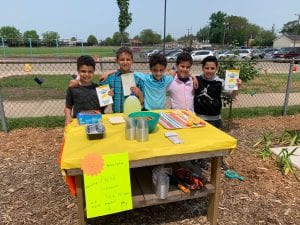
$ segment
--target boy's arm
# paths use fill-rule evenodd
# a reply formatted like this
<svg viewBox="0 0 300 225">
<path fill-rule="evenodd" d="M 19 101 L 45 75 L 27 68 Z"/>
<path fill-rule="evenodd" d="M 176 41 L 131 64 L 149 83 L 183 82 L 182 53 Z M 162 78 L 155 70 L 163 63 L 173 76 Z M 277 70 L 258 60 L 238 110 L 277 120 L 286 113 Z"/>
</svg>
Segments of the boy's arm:
<svg viewBox="0 0 300 225">
<path fill-rule="evenodd" d="M 137 87 L 132 87 L 130 88 L 133 93 L 137 96 L 141 104 L 143 104 L 144 100 L 144 97 L 142 91 Z"/>
<path fill-rule="evenodd" d="M 65 118 L 65 124 L 67 125 L 72 122 L 72 118 L 71 113 L 72 113 L 72 109 L 69 108 L 65 106 L 64 110 Z"/>
<path fill-rule="evenodd" d="M 101 75 L 100 74 L 99 80 L 102 82 L 106 80 L 108 76 L 112 74 L 117 72 L 117 70 L 109 70 L 105 72 Z"/>
</svg>

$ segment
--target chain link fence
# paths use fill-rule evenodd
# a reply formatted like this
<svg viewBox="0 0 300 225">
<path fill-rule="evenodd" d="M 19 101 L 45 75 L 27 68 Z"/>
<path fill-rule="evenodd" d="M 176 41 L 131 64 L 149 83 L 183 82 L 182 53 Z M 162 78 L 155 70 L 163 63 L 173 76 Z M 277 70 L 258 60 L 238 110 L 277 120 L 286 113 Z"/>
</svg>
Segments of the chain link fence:
<svg viewBox="0 0 300 225">
<path fill-rule="evenodd" d="M 76 70 L 76 58 L 65 60 L 49 59 L 45 60 L 37 59 L 22 61 L 20 59 L 8 61 L 4 60 L 0 61 L 0 102 L 0 109 L 5 113 L 5 117 L 1 115 L 2 125 L 5 118 L 41 117 L 44 116 L 64 116 L 63 111 L 65 103 L 65 95 L 68 84 Z M 285 103 L 289 105 L 300 105 L 300 78 L 299 69 L 289 62 L 258 61 L 256 66 L 259 71 L 259 76 L 249 82 L 244 82 L 239 91 L 238 99 L 233 102 L 232 109 L 239 108 L 245 108 L 277 106 L 284 107 Z M 97 79 L 101 73 L 108 70 L 117 69 L 118 65 L 113 61 L 97 61 L 95 76 Z M 133 70 L 150 73 L 148 61 L 136 61 L 133 66 Z M 192 73 L 199 75 L 202 71 L 200 62 L 195 62 L 192 67 Z M 288 86 L 289 74 L 291 75 L 290 83 Z M 170 62 L 168 66 L 172 67 L 174 63 Z M 290 70 L 296 70 L 291 73 Z M 166 107 L 170 107 L 168 103 Z"/>
</svg>

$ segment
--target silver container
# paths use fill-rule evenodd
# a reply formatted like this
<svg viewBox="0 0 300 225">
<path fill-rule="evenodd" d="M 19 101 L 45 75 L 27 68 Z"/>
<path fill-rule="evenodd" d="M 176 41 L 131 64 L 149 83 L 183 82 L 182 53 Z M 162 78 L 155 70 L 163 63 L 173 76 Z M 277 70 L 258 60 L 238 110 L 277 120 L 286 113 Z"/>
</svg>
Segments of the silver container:
<svg viewBox="0 0 300 225">
<path fill-rule="evenodd" d="M 136 133 L 136 129 L 135 122 L 133 118 L 128 118 L 130 117 L 126 118 L 125 131 L 125 136 L 126 140 L 135 140 Z"/>
<path fill-rule="evenodd" d="M 148 128 L 148 124 L 146 119 L 142 117 L 143 118 L 139 118 L 137 122 L 136 129 L 136 137 L 135 137 L 137 141 L 142 142 L 148 141 L 149 132 Z"/>
</svg>

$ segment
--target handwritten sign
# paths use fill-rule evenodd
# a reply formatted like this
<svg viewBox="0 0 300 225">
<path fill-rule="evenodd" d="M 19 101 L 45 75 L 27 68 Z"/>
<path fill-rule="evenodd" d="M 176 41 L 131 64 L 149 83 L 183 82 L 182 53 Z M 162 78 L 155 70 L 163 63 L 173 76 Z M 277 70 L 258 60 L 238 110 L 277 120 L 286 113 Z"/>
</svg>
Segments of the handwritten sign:
<svg viewBox="0 0 300 225">
<path fill-rule="evenodd" d="M 130 88 L 136 86 L 136 84 L 134 78 L 134 74 L 132 73 L 128 73 L 126 74 L 122 74 L 121 76 L 122 84 L 123 88 L 124 96 L 128 96 L 132 93 L 131 92 Z"/>
<path fill-rule="evenodd" d="M 118 154 L 103 155 L 104 162 L 104 166 L 103 170 L 99 174 L 95 176 L 91 176 L 84 174 L 84 178 L 85 196 L 86 202 L 87 218 L 91 218 L 95 217 L 114 213 L 128 210 L 132 209 L 132 197 L 131 192 L 130 177 L 128 155 L 127 153 L 116 153 Z"/>
<path fill-rule="evenodd" d="M 226 70 L 225 81 L 224 91 L 225 90 L 238 90 L 237 81 L 239 77 L 239 72 L 241 71 L 237 70 Z"/>
</svg>

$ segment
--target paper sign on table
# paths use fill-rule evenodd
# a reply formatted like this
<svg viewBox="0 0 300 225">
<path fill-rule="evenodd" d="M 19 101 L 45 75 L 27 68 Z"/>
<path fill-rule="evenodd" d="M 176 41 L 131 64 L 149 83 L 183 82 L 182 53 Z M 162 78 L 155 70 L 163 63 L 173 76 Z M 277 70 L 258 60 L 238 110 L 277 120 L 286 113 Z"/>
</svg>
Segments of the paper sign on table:
<svg viewBox="0 0 300 225">
<path fill-rule="evenodd" d="M 96 90 L 98 98 L 100 105 L 101 106 L 105 106 L 113 103 L 112 95 L 111 97 L 108 93 L 110 90 L 109 85 L 102 85 L 104 86 L 100 86 L 96 88 Z"/>
<path fill-rule="evenodd" d="M 102 171 L 97 176 L 92 176 L 84 175 L 85 198 L 86 202 L 87 218 L 91 218 L 95 217 L 114 213 L 128 210 L 132 209 L 132 200 L 129 168 L 128 153 L 119 153 L 115 154 L 103 155 L 104 163 L 104 167 Z"/>
<path fill-rule="evenodd" d="M 131 92 L 130 88 L 134 86 L 136 86 L 136 84 L 134 78 L 134 74 L 132 73 L 128 73 L 126 74 L 122 74 L 121 76 L 122 84 L 123 88 L 124 96 L 128 96 L 132 93 Z"/>
<path fill-rule="evenodd" d="M 234 90 L 238 90 L 238 88 L 237 81 L 239 77 L 239 72 L 241 71 L 237 70 L 226 70 L 225 81 L 224 91 L 225 90 L 229 91 Z"/>
</svg>

